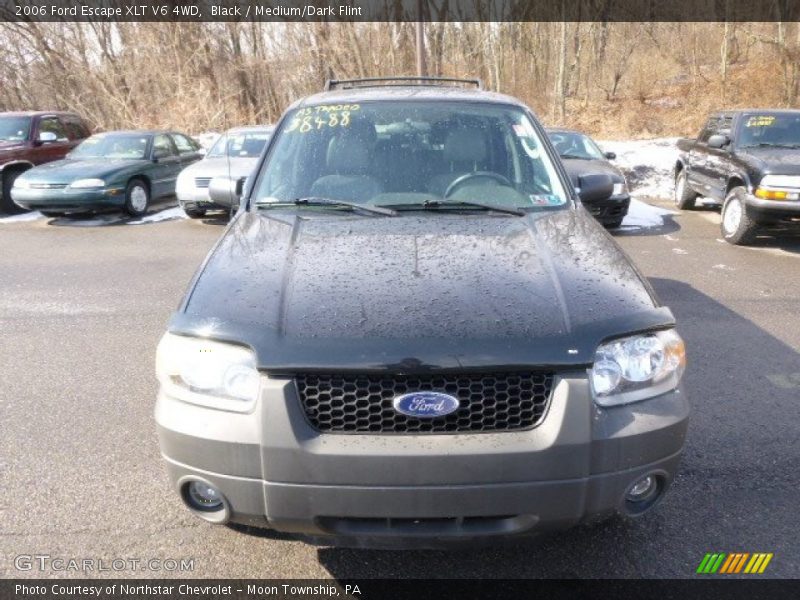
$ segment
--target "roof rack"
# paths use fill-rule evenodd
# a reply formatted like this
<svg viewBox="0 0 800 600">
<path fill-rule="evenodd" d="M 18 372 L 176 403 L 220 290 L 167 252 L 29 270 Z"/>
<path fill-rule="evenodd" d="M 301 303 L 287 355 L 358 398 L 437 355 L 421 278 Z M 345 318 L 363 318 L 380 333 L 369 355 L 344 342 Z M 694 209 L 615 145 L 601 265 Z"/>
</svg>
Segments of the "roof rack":
<svg viewBox="0 0 800 600">
<path fill-rule="evenodd" d="M 325 84 L 324 90 L 329 91 L 336 89 L 348 89 L 368 87 L 383 87 L 413 85 L 426 86 L 441 86 L 447 84 L 464 84 L 474 86 L 479 90 L 483 90 L 484 88 L 482 80 L 477 78 L 469 79 L 442 77 L 416 76 L 400 76 L 396 77 L 379 77 L 337 80 L 333 79 L 328 79 Z"/>
</svg>

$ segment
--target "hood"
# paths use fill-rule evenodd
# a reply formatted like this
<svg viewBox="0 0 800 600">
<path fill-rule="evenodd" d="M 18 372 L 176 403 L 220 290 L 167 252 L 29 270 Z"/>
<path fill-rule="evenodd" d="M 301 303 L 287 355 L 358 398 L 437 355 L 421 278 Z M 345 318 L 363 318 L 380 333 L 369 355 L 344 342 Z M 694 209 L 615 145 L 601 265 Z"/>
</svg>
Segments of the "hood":
<svg viewBox="0 0 800 600">
<path fill-rule="evenodd" d="M 594 159 L 580 159 L 560 158 L 574 186 L 578 187 L 578 179 L 581 175 L 594 174 L 607 174 L 611 176 L 614 182 L 624 182 L 625 180 L 620 169 L 610 163 L 606 160 Z"/>
<path fill-rule="evenodd" d="M 260 367 L 277 373 L 310 370 L 414 370 L 591 364 L 597 344 L 607 337 L 673 324 L 669 309 L 658 308 L 649 287 L 609 235 L 585 211 L 567 210 L 518 217 L 497 215 L 409 214 L 399 217 L 334 216 L 274 210 L 241 214 L 218 243 L 170 326 L 170 331 L 248 344 L 256 351 Z"/>
<path fill-rule="evenodd" d="M 128 168 L 139 168 L 149 161 L 143 160 L 117 160 L 98 158 L 80 160 L 64 159 L 43 164 L 25 172 L 21 177 L 28 181 L 47 183 L 69 183 L 77 179 L 92 178 L 106 178 Z"/>
<path fill-rule="evenodd" d="M 737 156 L 754 168 L 764 174 L 800 175 L 800 150 L 787 148 L 774 148 L 763 147 L 759 148 L 747 148 L 737 151 Z"/>
<path fill-rule="evenodd" d="M 192 176 L 214 177 L 216 176 L 247 177 L 253 172 L 259 160 L 259 157 L 236 158 L 216 157 L 211 158 L 205 158 L 187 167 L 184 172 Z"/>
</svg>

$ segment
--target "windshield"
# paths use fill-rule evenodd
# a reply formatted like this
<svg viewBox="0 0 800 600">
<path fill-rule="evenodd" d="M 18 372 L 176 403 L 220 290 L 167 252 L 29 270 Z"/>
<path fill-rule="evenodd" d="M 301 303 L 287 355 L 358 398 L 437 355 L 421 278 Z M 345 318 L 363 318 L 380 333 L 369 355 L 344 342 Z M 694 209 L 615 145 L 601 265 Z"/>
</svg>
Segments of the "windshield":
<svg viewBox="0 0 800 600">
<path fill-rule="evenodd" d="M 800 147 L 800 114 L 794 113 L 754 113 L 743 115 L 739 129 L 738 143 L 739 147 L 754 146 Z"/>
<path fill-rule="evenodd" d="M 549 132 L 550 139 L 561 157 L 569 158 L 592 159 L 605 159 L 603 153 L 593 140 L 585 135 L 573 132 Z"/>
<path fill-rule="evenodd" d="M 138 134 L 99 134 L 90 137 L 77 146 L 68 156 L 73 159 L 94 158 L 100 157 L 114 159 L 146 159 L 146 153 L 151 136 Z"/>
<path fill-rule="evenodd" d="M 255 158 L 259 157 L 266 143 L 269 139 L 271 135 L 271 130 L 253 130 L 251 131 L 232 131 L 220 136 L 207 154 L 208 157 L 225 157 L 223 156 Z"/>
<path fill-rule="evenodd" d="M 253 195 L 256 203 L 268 204 L 314 198 L 383 206 L 417 205 L 448 202 L 479 203 L 508 208 L 557 207 L 566 205 L 568 197 L 529 117 L 519 108 L 505 105 L 439 101 L 373 101 L 360 104 L 319 105 L 295 110 L 285 118 Z"/>
<path fill-rule="evenodd" d="M 28 139 L 31 121 L 31 117 L 0 117 L 0 141 L 24 141 Z"/>
</svg>

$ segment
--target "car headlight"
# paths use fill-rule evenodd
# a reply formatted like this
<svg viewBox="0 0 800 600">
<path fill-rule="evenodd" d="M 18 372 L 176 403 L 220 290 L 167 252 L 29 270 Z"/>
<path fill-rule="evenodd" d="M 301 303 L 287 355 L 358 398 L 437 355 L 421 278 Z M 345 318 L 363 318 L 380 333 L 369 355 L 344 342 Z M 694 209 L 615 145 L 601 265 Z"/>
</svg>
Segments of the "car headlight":
<svg viewBox="0 0 800 600">
<path fill-rule="evenodd" d="M 97 178 L 88 178 L 86 179 L 79 179 L 73 182 L 68 186 L 71 188 L 101 188 L 105 186 L 104 180 Z"/>
<path fill-rule="evenodd" d="M 766 175 L 761 180 L 759 186 L 755 189 L 754 194 L 758 198 L 770 200 L 796 200 L 800 199 L 800 194 L 797 192 L 800 187 L 800 177 L 796 176 L 778 175 Z"/>
<path fill-rule="evenodd" d="M 596 352 L 594 365 L 589 371 L 592 390 L 596 404 L 602 406 L 614 406 L 642 400 L 670 391 L 679 385 L 686 363 L 684 342 L 674 329 L 637 335 L 615 340 L 600 345 Z"/>
<path fill-rule="evenodd" d="M 625 182 L 618 182 L 613 184 L 613 190 L 612 195 L 616 196 L 621 195 L 627 191 L 627 187 Z"/>
<path fill-rule="evenodd" d="M 235 412 L 250 412 L 258 396 L 260 381 L 254 353 L 246 347 L 199 338 L 182 336 L 166 333 L 157 348 L 156 371 L 164 392 L 173 397 L 187 402 Z"/>
</svg>

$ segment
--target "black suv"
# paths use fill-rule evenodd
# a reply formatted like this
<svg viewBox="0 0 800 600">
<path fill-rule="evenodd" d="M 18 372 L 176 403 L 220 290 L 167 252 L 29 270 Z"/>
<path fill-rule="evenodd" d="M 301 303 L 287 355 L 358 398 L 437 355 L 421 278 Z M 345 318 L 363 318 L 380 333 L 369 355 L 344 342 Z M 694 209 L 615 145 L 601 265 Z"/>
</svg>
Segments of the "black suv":
<svg viewBox="0 0 800 600">
<path fill-rule="evenodd" d="M 693 208 L 697 197 L 701 195 L 719 201 L 722 205 L 721 231 L 724 239 L 733 244 L 749 244 L 755 240 L 761 227 L 783 222 L 800 222 L 800 110 L 748 109 L 722 112 L 711 115 L 697 139 L 685 139 L 677 141 L 681 153 L 675 165 L 675 204 L 682 209 Z"/>
<path fill-rule="evenodd" d="M 244 190 L 238 213 L 197 274 L 157 350 L 157 372 L 161 386 L 155 410 L 161 447 L 176 491 L 195 515 L 216 523 L 234 521 L 358 545 L 430 545 L 544 531 L 619 512 L 636 516 L 655 506 L 674 477 L 683 446 L 689 409 L 680 384 L 686 358 L 673 317 L 613 240 L 584 208 L 536 116 L 515 98 L 462 87 L 476 83 L 423 79 L 341 82 L 288 108 Z M 607 174 L 580 178 L 583 194 L 608 197 L 612 183 Z M 217 202 L 238 191 L 241 182 L 214 178 L 209 192 Z"/>
</svg>

